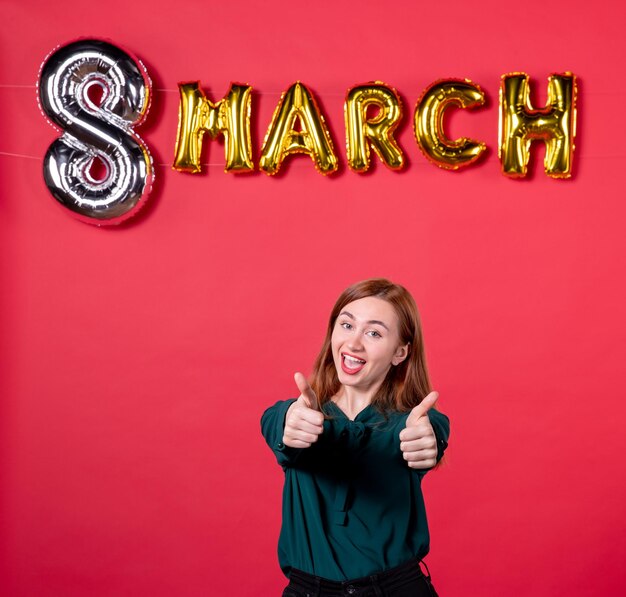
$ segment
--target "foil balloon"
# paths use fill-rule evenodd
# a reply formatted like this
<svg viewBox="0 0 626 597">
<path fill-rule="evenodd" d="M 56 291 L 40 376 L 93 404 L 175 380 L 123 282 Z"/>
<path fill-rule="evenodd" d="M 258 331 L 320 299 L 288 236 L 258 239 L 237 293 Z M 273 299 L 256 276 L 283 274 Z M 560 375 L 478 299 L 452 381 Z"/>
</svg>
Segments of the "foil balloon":
<svg viewBox="0 0 626 597">
<path fill-rule="evenodd" d="M 232 84 L 226 96 L 215 104 L 208 100 L 200 88 L 198 82 L 179 85 L 180 99 L 178 130 L 173 168 L 178 171 L 193 172 L 201 172 L 201 157 L 203 138 L 205 131 L 213 140 L 221 133 L 225 140 L 225 172 L 248 172 L 253 170 L 250 129 L 251 95 L 252 86 Z"/>
<path fill-rule="evenodd" d="M 531 143 L 535 140 L 543 140 L 546 146 L 544 164 L 545 174 L 555 178 L 567 178 L 571 176 L 576 123 L 576 102 L 577 88 L 575 75 L 569 72 L 559 74 L 552 74 L 548 79 L 547 105 L 542 109 L 534 109 L 530 103 L 529 94 L 529 76 L 524 73 L 510 73 L 502 76 L 500 90 L 499 153 L 503 174 L 513 177 L 526 177 Z"/>
<path fill-rule="evenodd" d="M 464 137 L 452 140 L 447 137 L 444 131 L 444 116 L 447 109 L 452 106 L 467 109 L 475 108 L 483 105 L 486 97 L 480 87 L 467 79 L 448 79 L 435 82 L 426 89 L 417 103 L 414 118 L 414 131 L 417 142 L 424 155 L 433 163 L 442 168 L 450 170 L 456 170 L 474 163 L 486 149 L 485 143 Z"/>
<path fill-rule="evenodd" d="M 84 39 L 66 45 L 53 52 L 42 65 L 38 86 L 40 106 L 52 123 L 63 131 L 62 136 L 53 142 L 45 155 L 43 169 L 45 182 L 55 199 L 82 221 L 98 224 L 117 224 L 135 214 L 144 203 L 151 189 L 154 174 L 151 156 L 146 146 L 132 129 L 145 119 L 151 99 L 151 82 L 144 66 L 129 54 L 111 43 L 94 39 Z M 92 168 L 95 159 L 103 165 L 102 176 L 94 176 Z M 101 93 L 101 101 L 94 100 L 94 91 Z"/>
<path fill-rule="evenodd" d="M 403 154 L 393 135 L 402 118 L 402 104 L 399 96 L 396 91 L 377 81 L 369 84 L 357 86 L 349 89 L 344 106 L 346 133 L 347 159 L 351 169 L 358 172 L 367 171 L 370 165 L 370 146 L 386 166 L 393 170 L 398 170 L 403 167 L 405 162 Z M 368 116 L 368 112 L 373 106 L 378 112 L 372 116 Z"/>
<path fill-rule="evenodd" d="M 335 171 L 338 166 L 338 160 L 334 152 L 331 138 L 323 117 L 310 91 L 301 82 L 296 82 L 283 94 L 275 111 L 263 144 L 259 165 L 260 169 L 270 175 L 277 173 L 283 161 L 288 155 L 305 153 L 311 157 L 318 171 L 325 175 Z"/>
</svg>

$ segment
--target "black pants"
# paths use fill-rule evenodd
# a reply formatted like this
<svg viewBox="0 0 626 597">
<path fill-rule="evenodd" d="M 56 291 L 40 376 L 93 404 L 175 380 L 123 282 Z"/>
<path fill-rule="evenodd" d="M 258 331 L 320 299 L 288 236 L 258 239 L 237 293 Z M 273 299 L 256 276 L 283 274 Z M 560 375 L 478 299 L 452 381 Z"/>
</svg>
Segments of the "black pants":
<svg viewBox="0 0 626 597">
<path fill-rule="evenodd" d="M 437 593 L 431 583 L 429 574 L 425 575 L 420 568 L 420 562 L 415 559 L 398 567 L 371 576 L 349 581 L 337 582 L 310 575 L 293 568 L 290 575 L 290 581 L 283 593 L 283 597 L 437 597 Z"/>
</svg>

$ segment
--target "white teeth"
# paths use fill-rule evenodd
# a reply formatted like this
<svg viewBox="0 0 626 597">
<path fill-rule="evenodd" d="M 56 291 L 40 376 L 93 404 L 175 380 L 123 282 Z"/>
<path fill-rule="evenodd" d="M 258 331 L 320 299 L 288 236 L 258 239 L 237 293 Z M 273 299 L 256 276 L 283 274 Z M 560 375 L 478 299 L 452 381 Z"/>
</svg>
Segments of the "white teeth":
<svg viewBox="0 0 626 597">
<path fill-rule="evenodd" d="M 364 360 L 358 359 L 345 354 L 343 356 L 344 359 L 356 364 L 364 364 L 365 362 Z"/>
</svg>

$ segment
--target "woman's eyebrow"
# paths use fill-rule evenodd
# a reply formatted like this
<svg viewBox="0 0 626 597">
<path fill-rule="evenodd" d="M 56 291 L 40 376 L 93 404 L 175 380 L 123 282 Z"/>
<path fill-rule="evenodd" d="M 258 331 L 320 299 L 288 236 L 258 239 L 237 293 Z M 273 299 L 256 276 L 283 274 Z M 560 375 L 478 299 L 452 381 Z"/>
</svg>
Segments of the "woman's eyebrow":
<svg viewBox="0 0 626 597">
<path fill-rule="evenodd" d="M 390 330 L 389 329 L 387 325 L 383 322 L 379 320 L 370 320 L 365 323 L 379 325 L 386 329 L 388 331 Z M 342 311 L 339 315 L 338 317 L 343 315 L 348 317 L 353 320 L 355 320 L 355 317 L 350 312 L 346 311 Z"/>
<path fill-rule="evenodd" d="M 378 320 L 370 320 L 366 323 L 371 324 L 375 324 L 379 325 L 383 327 L 387 330 L 389 331 L 389 329 L 387 325 L 383 322 Z"/>
</svg>

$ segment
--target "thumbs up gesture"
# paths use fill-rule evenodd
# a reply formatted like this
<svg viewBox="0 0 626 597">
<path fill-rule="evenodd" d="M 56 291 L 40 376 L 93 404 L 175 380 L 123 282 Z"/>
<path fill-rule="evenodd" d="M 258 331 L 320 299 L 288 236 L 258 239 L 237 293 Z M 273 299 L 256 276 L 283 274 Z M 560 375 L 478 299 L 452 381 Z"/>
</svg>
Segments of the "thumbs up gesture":
<svg viewBox="0 0 626 597">
<path fill-rule="evenodd" d="M 320 412 L 317 396 L 302 373 L 298 372 L 293 376 L 300 392 L 300 396 L 288 409 L 285 420 L 283 443 L 287 446 L 295 448 L 307 448 L 317 441 L 319 436 L 323 431 L 324 415 Z"/>
<path fill-rule="evenodd" d="M 438 398 L 438 392 L 431 392 L 422 400 L 420 404 L 413 408 L 406 422 L 406 426 L 400 433 L 400 448 L 409 467 L 415 469 L 427 469 L 435 466 L 437 454 L 437 444 L 435 435 L 427 413 L 435 404 Z"/>
</svg>

